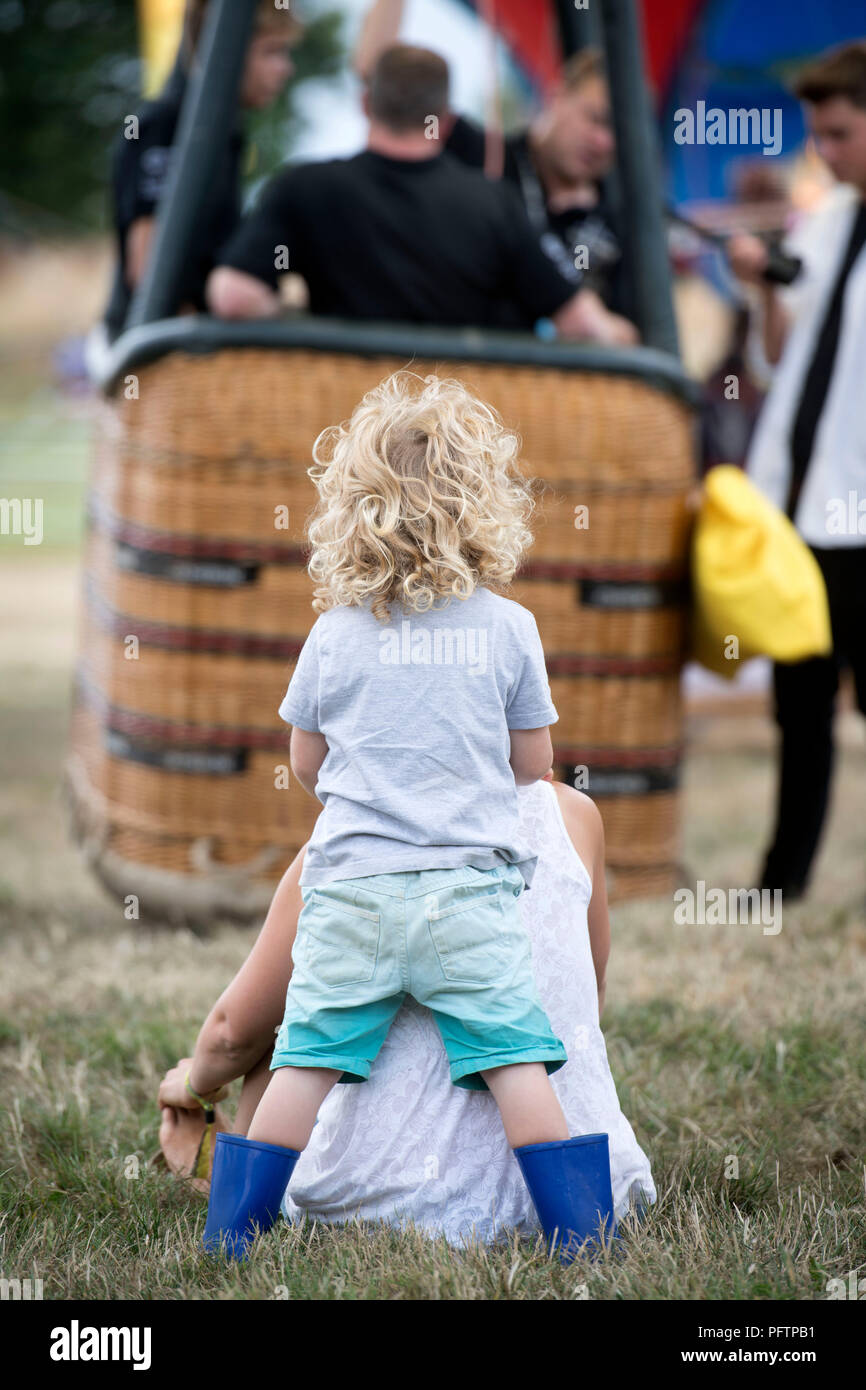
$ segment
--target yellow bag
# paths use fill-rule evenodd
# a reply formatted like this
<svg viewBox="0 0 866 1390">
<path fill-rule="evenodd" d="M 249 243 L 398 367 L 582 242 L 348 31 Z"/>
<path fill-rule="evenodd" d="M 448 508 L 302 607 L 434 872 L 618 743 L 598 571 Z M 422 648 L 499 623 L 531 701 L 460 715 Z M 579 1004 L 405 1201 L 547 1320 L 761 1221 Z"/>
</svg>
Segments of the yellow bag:
<svg viewBox="0 0 866 1390">
<path fill-rule="evenodd" d="M 692 657 L 705 667 L 733 679 L 742 661 L 760 654 L 781 662 L 794 662 L 812 656 L 829 654 L 833 647 L 825 581 L 815 558 L 786 515 L 765 498 L 740 468 L 721 464 L 707 472 L 692 541 L 692 576 L 693 596 Z"/>
</svg>

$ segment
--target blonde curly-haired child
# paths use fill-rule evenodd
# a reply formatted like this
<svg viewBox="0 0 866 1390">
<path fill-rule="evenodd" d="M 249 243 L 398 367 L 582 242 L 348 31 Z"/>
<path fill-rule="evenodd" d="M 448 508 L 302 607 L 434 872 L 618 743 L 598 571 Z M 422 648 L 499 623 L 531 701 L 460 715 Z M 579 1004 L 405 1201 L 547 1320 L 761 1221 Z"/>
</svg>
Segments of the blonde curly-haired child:
<svg viewBox="0 0 866 1390">
<path fill-rule="evenodd" d="M 312 449 L 318 504 L 307 526 L 317 618 L 300 654 L 279 714 L 292 728 L 289 758 L 297 780 L 324 805 L 307 848 L 300 884 L 303 900 L 283 1023 L 276 1040 L 269 1082 L 246 1136 L 217 1136 L 205 1246 L 245 1257 L 252 1231 L 272 1224 L 299 1153 L 308 1143 L 320 1105 L 334 1084 L 364 1083 L 406 993 L 430 1008 L 440 1031 L 455 1086 L 492 1093 L 543 1226 L 564 1258 L 613 1223 L 607 1135 L 571 1136 L 548 1075 L 568 1061 L 536 994 L 530 944 L 516 901 L 531 885 L 537 858 L 521 840 L 516 787 L 543 778 L 553 767 L 549 726 L 557 720 L 533 614 L 504 595 L 532 539 L 533 484 L 520 471 L 518 436 L 458 381 L 400 371 L 366 394 L 347 423 L 325 430 Z"/>
</svg>

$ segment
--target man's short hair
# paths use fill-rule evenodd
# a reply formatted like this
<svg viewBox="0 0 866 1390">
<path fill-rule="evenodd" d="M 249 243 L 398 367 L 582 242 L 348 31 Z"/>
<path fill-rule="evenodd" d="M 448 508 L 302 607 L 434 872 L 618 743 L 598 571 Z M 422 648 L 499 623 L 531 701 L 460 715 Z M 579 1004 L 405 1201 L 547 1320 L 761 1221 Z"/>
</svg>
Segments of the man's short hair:
<svg viewBox="0 0 866 1390">
<path fill-rule="evenodd" d="M 447 63 L 440 55 L 428 49 L 404 44 L 393 44 L 383 51 L 372 68 L 368 85 L 369 115 L 394 132 L 404 132 L 423 128 L 428 117 L 441 115 L 448 105 L 449 91 L 449 72 Z"/>
<path fill-rule="evenodd" d="M 564 62 L 561 72 L 561 82 L 564 89 L 570 93 L 575 92 L 589 80 L 599 78 L 606 81 L 606 70 L 602 51 L 590 46 L 582 49 L 572 55 Z"/>
<path fill-rule="evenodd" d="M 283 31 L 289 39 L 300 39 L 303 33 L 303 24 L 289 9 L 275 6 L 274 0 L 260 0 L 256 10 L 252 33 L 252 37 L 258 37 L 264 33 Z M 183 29 L 183 45 L 186 55 L 192 55 L 200 39 L 208 6 L 208 0 L 187 0 L 184 16 Z"/>
<path fill-rule="evenodd" d="M 858 40 L 834 48 L 821 55 L 801 70 L 794 84 L 794 90 L 799 99 L 814 104 L 819 104 L 836 97 L 843 97 L 859 108 L 866 109 L 866 40 Z"/>
</svg>

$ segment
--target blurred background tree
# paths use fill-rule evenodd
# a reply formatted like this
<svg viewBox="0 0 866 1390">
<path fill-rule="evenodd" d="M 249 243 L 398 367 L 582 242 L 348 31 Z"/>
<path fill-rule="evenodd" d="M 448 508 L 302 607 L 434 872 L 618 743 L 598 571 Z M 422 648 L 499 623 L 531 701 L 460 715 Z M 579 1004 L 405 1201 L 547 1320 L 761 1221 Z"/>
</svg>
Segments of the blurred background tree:
<svg viewBox="0 0 866 1390">
<path fill-rule="evenodd" d="M 0 145 L 0 234 L 10 236 L 98 231 L 108 226 L 106 188 L 111 147 L 125 117 L 141 104 L 143 65 L 139 53 L 136 7 L 131 0 L 0 0 L 0 128 L 6 133 Z M 341 12 L 334 10 L 311 20 L 295 56 L 297 77 L 274 107 L 250 120 L 249 131 L 255 150 L 249 173 L 257 179 L 288 155 L 301 124 L 295 96 L 299 82 L 335 74 L 345 60 Z"/>
</svg>

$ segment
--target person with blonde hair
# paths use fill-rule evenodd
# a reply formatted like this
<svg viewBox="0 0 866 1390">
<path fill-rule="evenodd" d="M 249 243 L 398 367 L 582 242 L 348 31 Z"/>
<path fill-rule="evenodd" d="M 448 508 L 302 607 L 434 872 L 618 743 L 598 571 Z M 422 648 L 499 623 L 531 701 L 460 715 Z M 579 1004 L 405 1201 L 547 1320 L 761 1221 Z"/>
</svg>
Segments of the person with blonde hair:
<svg viewBox="0 0 866 1390">
<path fill-rule="evenodd" d="M 244 1135 L 217 1135 L 204 1246 L 243 1259 L 255 1228 L 270 1225 L 325 1098 L 337 1083 L 365 1083 L 406 995 L 429 1008 L 442 1037 L 454 1087 L 491 1093 L 543 1227 L 566 1261 L 580 1244 L 614 1230 L 608 1134 L 573 1135 L 549 1078 L 569 1057 L 537 996 L 530 942 L 516 901 L 530 888 L 539 858 L 521 834 L 516 786 L 534 784 L 552 771 L 551 723 L 556 722 L 538 629 L 530 612 L 504 595 L 531 540 L 532 487 L 518 467 L 518 436 L 459 382 L 398 372 L 365 395 L 348 422 L 324 431 L 314 445 L 311 475 L 320 496 L 307 528 L 317 618 L 299 656 L 279 715 L 292 726 L 289 761 L 298 780 L 324 807 L 308 844 L 299 883 L 303 899 L 284 1014 L 269 1068 L 274 1074 Z M 222 1082 L 202 1060 L 187 1082 L 197 1096 Z"/>
</svg>

